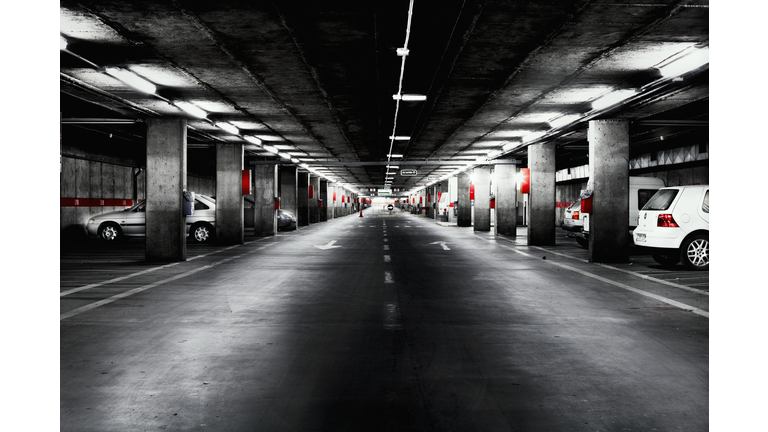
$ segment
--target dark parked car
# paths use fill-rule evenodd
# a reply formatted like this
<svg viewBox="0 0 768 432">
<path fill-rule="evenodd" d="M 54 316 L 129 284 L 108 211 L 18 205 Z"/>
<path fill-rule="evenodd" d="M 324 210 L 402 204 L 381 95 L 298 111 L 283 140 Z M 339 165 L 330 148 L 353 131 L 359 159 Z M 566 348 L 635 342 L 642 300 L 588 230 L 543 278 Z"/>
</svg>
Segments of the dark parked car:
<svg viewBox="0 0 768 432">
<path fill-rule="evenodd" d="M 277 215 L 278 230 L 284 231 L 297 229 L 297 220 L 295 215 L 287 210 L 279 209 Z M 244 228 L 254 228 L 254 212 L 255 204 L 252 197 L 248 196 L 244 196 Z"/>
</svg>

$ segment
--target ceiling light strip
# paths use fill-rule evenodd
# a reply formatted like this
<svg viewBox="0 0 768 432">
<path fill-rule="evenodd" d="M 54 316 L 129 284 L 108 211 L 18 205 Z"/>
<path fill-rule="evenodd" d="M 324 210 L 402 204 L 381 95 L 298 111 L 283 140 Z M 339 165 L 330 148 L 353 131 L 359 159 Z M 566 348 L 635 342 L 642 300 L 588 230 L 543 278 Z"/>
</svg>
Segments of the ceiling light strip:
<svg viewBox="0 0 768 432">
<path fill-rule="evenodd" d="M 408 15 L 404 45 L 398 52 L 404 53 L 401 57 L 401 65 L 398 89 L 398 95 L 402 95 L 402 89 L 405 65 L 408 51 L 408 46 L 410 35 L 410 30 L 412 22 L 412 16 L 414 0 L 410 0 L 409 5 Z M 394 116 L 392 137 L 397 136 L 397 121 L 401 100 L 399 97 L 396 101 L 395 113 Z M 394 138 L 390 138 L 390 148 L 388 154 L 388 162 L 394 146 Z"/>
</svg>

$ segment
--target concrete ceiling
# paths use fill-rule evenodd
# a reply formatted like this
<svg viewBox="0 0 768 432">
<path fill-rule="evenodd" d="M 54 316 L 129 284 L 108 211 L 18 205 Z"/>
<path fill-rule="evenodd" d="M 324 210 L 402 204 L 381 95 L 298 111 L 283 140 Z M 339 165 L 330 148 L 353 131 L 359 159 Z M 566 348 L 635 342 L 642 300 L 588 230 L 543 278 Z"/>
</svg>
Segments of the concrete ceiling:
<svg viewBox="0 0 768 432">
<path fill-rule="evenodd" d="M 709 9 L 707 0 L 653 2 L 562 0 L 546 1 L 445 0 L 438 2 L 395 0 L 376 2 L 346 1 L 296 1 L 264 2 L 221 0 L 214 2 L 150 1 L 60 1 L 60 31 L 68 43 L 59 60 L 63 137 L 96 131 L 121 137 L 120 146 L 144 145 L 143 127 L 135 124 L 108 124 L 101 119 L 138 119 L 173 116 L 188 116 L 190 148 L 235 141 L 246 144 L 247 164 L 270 160 L 286 161 L 243 139 L 254 137 L 335 180 L 359 187 L 384 187 L 389 153 L 405 155 L 396 166 L 418 170 L 417 177 L 395 176 L 391 187 L 406 189 L 425 184 L 430 178 L 488 157 L 525 159 L 528 144 L 554 139 L 558 146 L 558 169 L 586 163 L 586 132 L 589 119 L 618 118 L 632 120 L 632 146 L 658 145 L 659 136 L 678 137 L 680 142 L 707 138 L 709 90 L 708 63 L 679 77 L 663 77 L 658 67 L 686 53 L 709 52 Z M 105 72 L 107 66 L 128 69 L 157 85 L 155 94 L 141 93 Z M 601 96 L 625 88 L 638 93 L 616 105 L 597 110 L 591 103 Z M 175 104 L 182 101 L 194 103 L 208 112 L 206 120 L 189 116 Z M 394 101 L 397 93 L 426 95 L 426 101 Z M 579 116 L 559 127 L 549 122 L 567 113 Z M 237 136 L 215 125 L 227 121 L 240 129 Z M 391 140 L 392 133 L 411 137 L 405 141 Z M 397 49 L 407 46 L 409 54 L 398 57 Z"/>
</svg>

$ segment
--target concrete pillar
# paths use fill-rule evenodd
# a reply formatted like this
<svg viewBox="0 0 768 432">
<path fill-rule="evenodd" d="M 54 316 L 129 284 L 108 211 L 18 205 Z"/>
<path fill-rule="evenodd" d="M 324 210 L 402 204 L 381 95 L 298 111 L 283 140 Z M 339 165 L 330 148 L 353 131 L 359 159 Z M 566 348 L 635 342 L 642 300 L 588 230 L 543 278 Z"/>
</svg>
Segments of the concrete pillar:
<svg viewBox="0 0 768 432">
<path fill-rule="evenodd" d="M 462 227 L 468 227 L 472 226 L 472 204 L 470 200 L 469 189 L 470 191 L 470 176 L 468 172 L 464 172 L 457 176 L 457 197 L 458 205 L 457 226 Z"/>
<path fill-rule="evenodd" d="M 255 205 L 254 212 L 254 235 L 258 237 L 272 236 L 277 234 L 277 218 L 274 200 L 278 195 L 278 165 L 258 164 L 254 166 L 254 201 Z"/>
<path fill-rule="evenodd" d="M 328 181 L 320 178 L 320 187 L 319 198 L 323 205 L 317 204 L 320 206 L 319 211 L 319 218 L 320 222 L 324 222 L 328 221 Z"/>
<path fill-rule="evenodd" d="M 215 236 L 217 244 L 232 245 L 244 243 L 243 203 L 242 184 L 243 157 L 244 153 L 242 144 L 228 144 L 218 143 L 216 149 L 216 219 Z"/>
<path fill-rule="evenodd" d="M 473 173 L 473 182 L 475 186 L 474 217 L 474 231 L 481 231 L 485 232 L 491 230 L 490 195 L 491 179 L 490 168 L 488 165 L 474 168 Z"/>
<path fill-rule="evenodd" d="M 455 203 L 458 198 L 458 177 L 450 177 L 448 180 L 448 185 L 449 203 Z M 457 221 L 457 217 L 454 213 L 454 207 L 450 207 L 448 212 L 449 216 L 449 222 L 454 223 Z"/>
<path fill-rule="evenodd" d="M 186 261 L 186 219 L 183 213 L 183 193 L 186 188 L 187 140 L 187 119 L 155 119 L 151 118 L 146 120 L 147 130 L 146 158 L 147 162 L 146 190 L 147 194 L 146 217 L 146 232 L 145 255 L 147 261 L 162 262 Z"/>
<path fill-rule="evenodd" d="M 528 245 L 542 246 L 549 245 L 555 245 L 556 227 L 556 157 L 555 143 L 543 143 L 528 146 L 528 163 L 530 170 L 530 192 L 529 196 L 530 214 L 528 233 Z"/>
<path fill-rule="evenodd" d="M 295 215 L 298 215 L 298 168 L 295 166 L 282 166 L 279 168 L 280 174 L 280 183 L 279 192 L 281 200 L 281 208 Z"/>
<path fill-rule="evenodd" d="M 624 120 L 591 120 L 589 124 L 588 136 L 589 146 L 589 170 L 590 180 L 587 188 L 593 190 L 593 213 L 589 215 L 590 236 L 589 241 L 589 261 L 602 263 L 625 262 L 629 261 L 629 163 L 629 123 Z"/>
<path fill-rule="evenodd" d="M 308 194 L 309 220 L 310 223 L 320 223 L 320 215 L 318 203 L 319 203 L 320 177 L 310 175 L 309 184 L 311 191 L 311 196 Z"/>
<path fill-rule="evenodd" d="M 308 197 L 309 191 L 309 173 L 300 172 L 298 173 L 297 202 L 297 226 L 309 226 L 309 201 Z"/>
<path fill-rule="evenodd" d="M 495 206 L 496 222 L 495 227 L 497 235 L 516 237 L 517 217 L 517 189 L 516 180 L 517 166 L 513 164 L 495 164 L 495 175 L 496 195 Z"/>
</svg>

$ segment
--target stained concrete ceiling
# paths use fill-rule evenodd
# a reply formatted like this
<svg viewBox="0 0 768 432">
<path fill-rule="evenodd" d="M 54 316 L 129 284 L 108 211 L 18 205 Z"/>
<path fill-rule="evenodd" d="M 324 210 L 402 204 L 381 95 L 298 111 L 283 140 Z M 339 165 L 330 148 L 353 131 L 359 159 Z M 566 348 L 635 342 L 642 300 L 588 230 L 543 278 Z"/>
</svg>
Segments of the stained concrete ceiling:
<svg viewBox="0 0 768 432">
<path fill-rule="evenodd" d="M 408 190 L 469 164 L 488 159 L 525 159 L 527 146 L 544 140 L 557 142 L 559 169 L 586 163 L 587 120 L 616 117 L 632 121 L 632 148 L 658 146 L 662 136 L 681 142 L 708 139 L 709 89 L 708 66 L 709 8 L 707 0 L 652 2 L 563 0 L 545 1 L 444 0 L 439 2 L 396 0 L 373 2 L 349 1 L 296 1 L 264 2 L 221 0 L 214 2 L 152 1 L 60 1 L 60 31 L 67 43 L 60 56 L 60 100 L 64 140 L 94 132 L 120 137 L 113 145 L 140 146 L 145 142 L 142 124 L 113 124 L 104 120 L 181 116 L 189 118 L 188 142 L 191 149 L 235 141 L 246 145 L 246 164 L 276 161 L 291 163 L 246 140 L 250 136 L 334 180 L 357 187 L 384 187 L 389 159 L 394 173 L 406 168 L 418 170 L 416 176 L 395 175 L 390 187 Z M 691 52 L 690 58 L 704 52 L 705 64 L 679 76 L 662 76 L 659 67 Z M 156 85 L 154 95 L 138 91 L 106 72 L 109 67 L 128 69 Z M 618 90 L 634 90 L 637 94 L 606 108 L 593 108 L 592 101 Z M 192 102 L 207 112 L 206 119 L 198 119 L 179 109 L 180 102 Z M 426 94 L 425 101 L 396 101 L 395 94 Z M 227 122 L 239 128 L 235 135 L 220 128 L 218 122 Z M 577 116 L 559 127 L 553 121 L 564 114 Z M 408 47 L 408 55 L 398 56 L 398 49 Z M 402 141 L 390 138 L 394 135 L 411 137 Z"/>
</svg>

